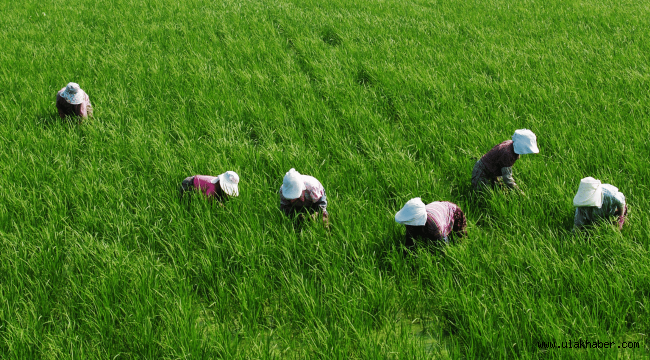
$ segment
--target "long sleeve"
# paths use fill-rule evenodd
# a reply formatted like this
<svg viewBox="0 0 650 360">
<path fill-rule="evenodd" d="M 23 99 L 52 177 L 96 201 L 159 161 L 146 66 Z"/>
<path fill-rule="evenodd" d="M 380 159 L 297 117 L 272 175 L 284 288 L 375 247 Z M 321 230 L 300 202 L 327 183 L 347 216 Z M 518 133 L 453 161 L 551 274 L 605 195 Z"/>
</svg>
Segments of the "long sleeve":
<svg viewBox="0 0 650 360">
<path fill-rule="evenodd" d="M 588 208 L 583 208 L 577 207 L 575 212 L 574 221 L 574 225 L 576 228 L 580 228 L 587 224 L 588 222 L 585 212 L 589 210 Z"/>
<path fill-rule="evenodd" d="M 617 222 L 619 229 L 623 229 L 622 228 L 624 224 L 627 213 L 627 208 L 625 200 L 625 196 L 620 192 L 617 192 L 613 197 L 612 203 L 616 205 L 617 209 L 615 214 L 618 214 L 618 220 Z"/>
<path fill-rule="evenodd" d="M 513 174 L 512 167 L 504 167 L 501 169 L 502 175 L 502 179 L 505 185 L 509 187 L 510 188 L 516 188 L 517 186 L 512 174 Z"/>
<path fill-rule="evenodd" d="M 608 211 L 610 215 L 615 215 L 618 217 L 617 222 L 619 229 L 621 229 L 625 221 L 625 217 L 627 212 L 626 200 L 624 194 L 618 190 L 618 188 L 609 184 L 603 184 L 603 206 L 609 208 Z"/>
<path fill-rule="evenodd" d="M 86 96 L 87 101 L 86 106 L 86 112 L 88 117 L 93 117 L 93 107 L 88 97 Z"/>
<path fill-rule="evenodd" d="M 318 200 L 314 202 L 314 205 L 318 206 L 322 211 L 325 214 L 327 214 L 326 208 L 327 206 L 327 202 L 325 194 L 323 194 Z"/>
<path fill-rule="evenodd" d="M 93 110 L 93 108 L 90 102 L 89 98 L 87 94 L 85 94 L 84 99 L 82 103 L 77 106 L 79 106 L 77 115 L 83 117 L 87 117 L 92 116 Z"/>
</svg>

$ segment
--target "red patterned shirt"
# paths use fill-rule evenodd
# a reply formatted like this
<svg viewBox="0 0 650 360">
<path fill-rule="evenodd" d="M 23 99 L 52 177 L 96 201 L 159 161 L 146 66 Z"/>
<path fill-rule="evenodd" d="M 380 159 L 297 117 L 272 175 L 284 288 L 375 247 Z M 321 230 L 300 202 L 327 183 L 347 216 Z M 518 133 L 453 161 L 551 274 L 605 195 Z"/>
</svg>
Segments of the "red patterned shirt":
<svg viewBox="0 0 650 360">
<path fill-rule="evenodd" d="M 433 202 L 426 205 L 427 219 L 425 225 L 421 226 L 416 226 L 406 225 L 406 231 L 407 245 L 412 245 L 412 239 L 415 237 L 420 237 L 432 240 L 448 240 L 448 235 L 453 232 L 463 237 L 466 233 L 466 219 L 463 212 L 456 204 L 449 202 Z"/>
<path fill-rule="evenodd" d="M 281 188 L 280 189 L 280 209 L 288 215 L 294 212 L 304 210 L 320 210 L 325 214 L 327 214 L 326 208 L 327 206 L 327 202 L 324 188 L 320 182 L 314 177 L 307 175 L 301 175 L 305 186 L 305 189 L 299 198 L 291 200 L 287 199 L 283 196 Z"/>
</svg>

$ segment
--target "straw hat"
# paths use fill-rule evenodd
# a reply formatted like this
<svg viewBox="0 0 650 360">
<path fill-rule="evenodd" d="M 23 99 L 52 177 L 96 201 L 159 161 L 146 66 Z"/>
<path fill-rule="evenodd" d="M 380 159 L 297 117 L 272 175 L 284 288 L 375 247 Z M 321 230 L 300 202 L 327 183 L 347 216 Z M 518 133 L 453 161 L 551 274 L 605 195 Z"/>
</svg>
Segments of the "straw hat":
<svg viewBox="0 0 650 360">
<path fill-rule="evenodd" d="M 512 138 L 514 147 L 514 152 L 521 155 L 528 154 L 539 153 L 536 141 L 536 136 L 531 130 L 525 129 L 516 130 Z"/>
<path fill-rule="evenodd" d="M 297 172 L 293 167 L 285 175 L 283 180 L 283 184 L 281 188 L 282 194 L 285 198 L 291 200 L 300 197 L 302 193 L 306 188 L 301 174 Z"/>
<path fill-rule="evenodd" d="M 579 188 L 573 200 L 573 205 L 576 207 L 590 207 L 595 206 L 601 209 L 603 200 L 602 197 L 602 188 L 601 181 L 590 177 L 582 178 L 580 183 Z"/>
<path fill-rule="evenodd" d="M 421 198 L 417 197 L 419 198 L 414 198 L 408 201 L 400 211 L 396 213 L 395 217 L 395 221 L 401 224 L 408 225 L 422 226 L 426 224 L 427 216 L 425 205 L 421 200 Z"/>
<path fill-rule="evenodd" d="M 77 83 L 71 82 L 61 91 L 60 91 L 59 95 L 63 98 L 69 103 L 73 105 L 77 105 L 80 104 L 84 101 L 85 93 L 80 87 Z"/>
<path fill-rule="evenodd" d="M 227 193 L 228 195 L 236 197 L 239 195 L 238 186 L 239 180 L 239 176 L 233 171 L 226 171 L 225 173 L 218 175 L 220 185 L 223 191 Z"/>
</svg>

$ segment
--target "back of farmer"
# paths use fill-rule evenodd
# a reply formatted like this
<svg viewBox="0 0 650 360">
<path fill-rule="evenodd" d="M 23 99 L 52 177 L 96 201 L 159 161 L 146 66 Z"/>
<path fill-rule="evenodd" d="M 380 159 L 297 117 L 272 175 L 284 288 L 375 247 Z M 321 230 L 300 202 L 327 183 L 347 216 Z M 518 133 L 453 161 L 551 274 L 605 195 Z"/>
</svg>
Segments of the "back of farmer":
<svg viewBox="0 0 650 360">
<path fill-rule="evenodd" d="M 56 105 L 60 117 L 64 118 L 67 116 L 77 116 L 83 118 L 90 116 L 92 117 L 93 109 L 88 96 L 79 86 L 77 83 L 71 82 L 57 92 L 56 101 Z"/>
<path fill-rule="evenodd" d="M 307 212 L 316 215 L 320 212 L 322 213 L 323 223 L 328 226 L 327 200 L 324 187 L 317 179 L 311 176 L 299 174 L 293 167 L 285 175 L 283 179 L 283 183 L 279 191 L 280 197 L 280 208 L 286 215 L 291 216 L 294 214 Z"/>
<path fill-rule="evenodd" d="M 420 198 L 413 198 L 407 202 L 404 206 L 395 216 L 395 221 L 406 226 L 406 238 L 405 245 L 409 247 L 413 246 L 415 237 L 435 242 L 442 241 L 448 243 L 452 234 L 461 237 L 466 235 L 466 228 L 467 224 L 465 216 L 460 207 L 453 203 L 444 201 L 440 202 L 433 202 L 426 205 L 422 202 Z"/>
<path fill-rule="evenodd" d="M 238 190 L 239 176 L 233 171 L 226 171 L 226 172 L 217 176 L 199 175 L 191 176 L 184 179 L 179 187 L 181 199 L 186 192 L 193 190 L 199 191 L 209 198 L 221 201 L 225 200 L 229 197 L 236 197 L 240 194 Z"/>
<path fill-rule="evenodd" d="M 501 179 L 507 187 L 521 191 L 515 181 L 512 175 L 512 167 L 522 154 L 535 154 L 539 152 L 536 141 L 536 137 L 534 133 L 527 129 L 515 130 L 512 140 L 507 140 L 495 146 L 479 160 L 475 164 L 472 174 L 472 186 L 477 190 L 485 186 L 492 186 Z"/>
<path fill-rule="evenodd" d="M 628 209 L 626 204 L 625 197 L 616 187 L 609 184 L 603 184 L 598 180 L 591 177 L 581 179 L 579 188 L 572 202 L 576 208 L 574 220 L 574 228 L 579 229 L 586 225 L 593 224 L 599 221 L 605 221 L 615 217 L 619 229 L 622 229 Z"/>
</svg>

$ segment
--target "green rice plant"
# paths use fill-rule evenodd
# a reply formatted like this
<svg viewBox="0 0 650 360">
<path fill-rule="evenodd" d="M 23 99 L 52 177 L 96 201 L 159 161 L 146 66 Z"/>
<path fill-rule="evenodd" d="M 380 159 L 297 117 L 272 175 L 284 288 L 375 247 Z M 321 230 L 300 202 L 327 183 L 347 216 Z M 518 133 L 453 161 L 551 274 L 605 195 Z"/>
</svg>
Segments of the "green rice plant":
<svg viewBox="0 0 650 360">
<path fill-rule="evenodd" d="M 309 358 L 338 359 L 613 358 L 638 359 L 650 357 L 650 219 L 648 215 L 650 134 L 649 8 L 645 2 L 594 0 L 580 2 L 434 1 L 207 1 L 130 0 L 83 2 L 0 2 L 0 81 L 0 294 L 0 357 L 10 359 L 63 358 L 140 359 L 213 358 Z M 446 247 L 422 243 L 412 252 L 403 247 L 404 227 L 394 222 L 394 215 L 411 197 L 457 203 L 468 217 L 469 236 Z M 481 195 L 470 190 L 473 163 L 520 127 L 535 131 L 541 153 L 522 157 L 514 167 L 514 176 L 526 195 L 496 189 Z M 631 212 L 622 232 L 606 223 L 574 233 L 572 199 L 581 179 L 589 175 L 616 186 L 625 194 Z M 320 180 L 326 189 L 331 226 L 328 232 L 319 221 L 299 222 L 280 213 L 278 192 L 284 173 L 293 167 Z M 190 201 L 179 201 L 178 185 L 187 175 L 217 175 L 228 169 L 240 174 L 240 196 L 219 205 L 193 193 Z M 54 94 L 71 80 L 87 91 L 95 108 L 94 119 L 58 119 Z M 614 341 L 612 349 L 546 349 L 538 343 L 570 341 Z M 617 348 L 622 341 L 639 344 L 639 348 Z"/>
</svg>

